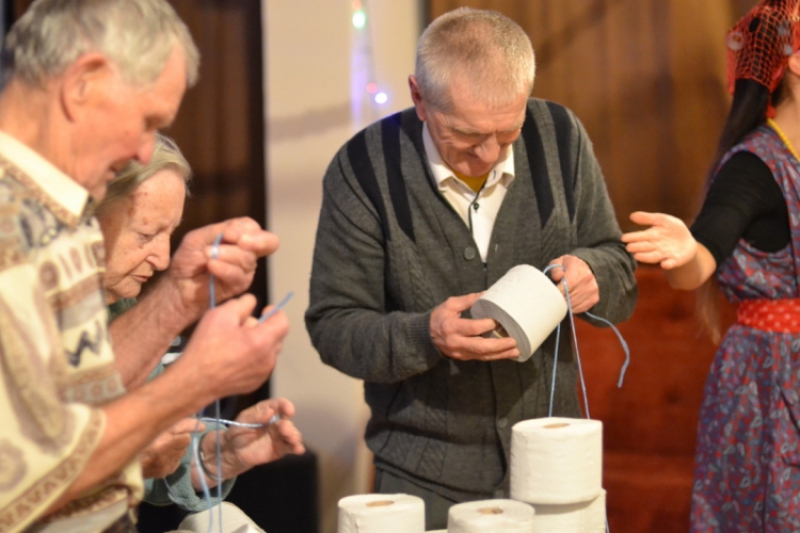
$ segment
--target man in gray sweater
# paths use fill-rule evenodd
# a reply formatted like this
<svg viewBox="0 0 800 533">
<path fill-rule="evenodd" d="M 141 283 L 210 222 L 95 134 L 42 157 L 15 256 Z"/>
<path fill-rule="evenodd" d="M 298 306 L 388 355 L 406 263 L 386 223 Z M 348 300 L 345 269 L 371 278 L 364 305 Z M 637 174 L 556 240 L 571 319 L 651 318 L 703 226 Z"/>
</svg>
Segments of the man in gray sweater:
<svg viewBox="0 0 800 533">
<path fill-rule="evenodd" d="M 621 234 L 591 144 L 581 124 L 567 108 L 530 97 L 535 73 L 531 42 L 519 26 L 499 13 L 463 8 L 436 18 L 419 39 L 415 72 L 408 80 L 414 107 L 377 122 L 356 135 L 336 154 L 323 180 L 324 195 L 315 248 L 307 328 L 324 362 L 365 382 L 365 396 L 372 413 L 365 438 L 376 459 L 376 491 L 413 493 L 425 499 L 427 529 L 445 528 L 448 508 L 455 502 L 507 496 L 511 426 L 519 421 L 547 415 L 552 364 L 558 363 L 554 415 L 579 417 L 575 364 L 570 342 L 562 342 L 556 358 L 554 334 L 524 364 L 511 360 L 520 354 L 513 339 L 481 337 L 496 326 L 491 319 L 472 320 L 467 312 L 479 295 L 515 265 L 529 264 L 540 269 L 557 262 L 567 271 L 553 270 L 554 282 L 566 276 L 574 313 L 589 311 L 616 323 L 630 317 L 637 295 L 633 272 L 636 265 L 620 241 Z"/>
</svg>

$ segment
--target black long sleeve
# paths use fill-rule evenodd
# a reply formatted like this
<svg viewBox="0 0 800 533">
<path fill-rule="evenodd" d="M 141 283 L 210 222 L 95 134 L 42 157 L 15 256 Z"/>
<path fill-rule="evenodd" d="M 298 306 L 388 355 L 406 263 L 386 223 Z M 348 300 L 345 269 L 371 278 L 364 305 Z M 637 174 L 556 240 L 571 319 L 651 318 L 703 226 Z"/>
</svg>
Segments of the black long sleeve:
<svg viewBox="0 0 800 533">
<path fill-rule="evenodd" d="M 725 163 L 712 183 L 701 211 L 691 228 L 692 235 L 711 252 L 718 265 L 732 253 L 739 239 L 743 238 L 756 249 L 766 252 L 777 252 L 789 244 L 790 236 L 788 210 L 780 187 L 774 178 L 768 166 L 757 156 L 749 152 L 738 152 Z"/>
</svg>

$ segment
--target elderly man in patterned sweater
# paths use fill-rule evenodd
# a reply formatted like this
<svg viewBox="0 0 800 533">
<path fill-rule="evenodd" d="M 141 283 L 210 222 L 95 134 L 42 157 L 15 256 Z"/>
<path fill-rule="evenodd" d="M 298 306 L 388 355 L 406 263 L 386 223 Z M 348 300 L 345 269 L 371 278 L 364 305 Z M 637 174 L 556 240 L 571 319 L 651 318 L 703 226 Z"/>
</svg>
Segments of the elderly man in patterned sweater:
<svg viewBox="0 0 800 533">
<path fill-rule="evenodd" d="M 219 397 L 254 390 L 268 377 L 288 327 L 285 315 L 278 314 L 261 325 L 250 315 L 256 301 L 251 295 L 230 300 L 203 316 L 182 358 L 158 378 L 126 394 L 126 386 L 136 387 L 156 364 L 175 335 L 203 314 L 208 307 L 209 273 L 217 275 L 219 300 L 237 295 L 250 286 L 257 258 L 273 251 L 279 242 L 251 220 L 235 220 L 191 232 L 176 253 L 171 268 L 136 309 L 109 327 L 101 285 L 105 249 L 96 219 L 92 215 L 94 201 L 103 197 L 108 182 L 133 158 L 145 164 L 151 156 L 156 131 L 173 121 L 184 92 L 197 78 L 198 53 L 186 28 L 165 0 L 37 0 L 14 26 L 6 40 L 5 86 L 0 96 L 0 432 L 0 531 L 74 532 L 135 531 L 129 512 L 141 496 L 141 470 L 136 456 L 161 432 Z M 209 260 L 212 242 L 220 232 L 224 236 L 218 260 Z"/>
</svg>

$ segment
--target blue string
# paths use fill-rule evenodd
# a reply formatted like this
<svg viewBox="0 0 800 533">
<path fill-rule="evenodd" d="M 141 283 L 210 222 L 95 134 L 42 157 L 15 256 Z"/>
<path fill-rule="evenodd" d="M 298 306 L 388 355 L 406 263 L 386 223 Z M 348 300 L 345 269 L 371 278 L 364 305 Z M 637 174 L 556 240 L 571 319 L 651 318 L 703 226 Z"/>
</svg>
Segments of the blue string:
<svg viewBox="0 0 800 533">
<path fill-rule="evenodd" d="M 222 478 L 221 455 L 221 431 L 215 431 L 216 471 L 217 497 L 220 504 L 222 500 Z M 210 497 L 210 493 L 205 491 L 206 486 L 204 473 L 200 467 L 199 459 L 199 453 L 195 458 L 201 483 L 204 489 L 204 494 L 207 500 L 209 511 L 209 522 L 208 533 L 212 533 L 213 511 Z M 215 280 L 213 273 L 209 272 L 209 287 L 210 309 L 214 309 L 216 305 Z M 218 259 L 219 255 L 219 247 L 223 237 L 221 232 L 216 238 L 212 247 L 212 259 Z M 219 398 L 214 401 L 215 411 L 215 419 L 221 419 L 221 404 Z M 218 532 L 222 533 L 222 507 L 219 505 L 218 512 L 219 527 Z"/>
<path fill-rule="evenodd" d="M 259 323 L 263 322 L 272 316 L 284 307 L 290 301 L 294 294 L 294 291 L 289 291 L 284 297 L 274 308 L 267 312 L 262 315 L 259 320 Z"/>
<path fill-rule="evenodd" d="M 276 412 L 267 424 L 257 423 L 246 423 L 221 419 L 221 405 L 218 398 L 214 403 L 215 417 L 205 417 L 201 415 L 197 417 L 199 427 L 200 422 L 212 422 L 230 427 L 261 428 L 278 422 L 282 418 Z M 193 456 L 198 475 L 209 510 L 209 522 L 208 533 L 212 533 L 213 515 L 213 509 L 210 492 L 206 478 L 200 465 L 199 446 L 199 440 L 196 429 L 192 438 Z M 216 484 L 218 502 L 222 502 L 222 498 L 221 432 L 216 430 L 216 440 L 215 444 L 216 454 Z M 261 316 L 257 322 L 262 323 L 279 311 L 290 301 L 294 294 L 291 290 L 275 307 Z M 215 276 L 209 272 L 209 289 L 210 309 L 214 309 L 216 304 Z M 213 242 L 211 255 L 212 259 L 218 259 L 220 245 L 224 235 L 220 233 Z M 218 510 L 219 532 L 223 531 L 222 509 L 220 505 Z"/>
<path fill-rule="evenodd" d="M 589 408 L 585 382 L 581 364 L 580 355 L 569 290 L 565 277 L 561 280 L 565 289 L 565 294 L 575 350 L 577 363 L 584 402 L 586 417 L 590 418 Z M 619 339 L 625 353 L 625 360 L 621 368 L 619 379 L 617 384 L 618 388 L 622 387 L 624 380 L 625 373 L 630 362 L 630 351 L 628 346 L 618 329 L 609 321 L 603 318 L 590 313 L 586 312 L 587 316 L 600 321 L 610 326 Z M 561 324 L 558 324 L 556 332 L 556 339 L 551 386 L 549 409 L 549 416 L 552 416 L 554 401 L 557 366 L 560 338 Z M 566 273 L 566 269 L 562 265 L 558 264 L 547 266 L 542 273 L 547 273 L 554 268 L 560 268 Z"/>
<path fill-rule="evenodd" d="M 620 342 L 625 354 L 625 360 L 621 368 L 617 386 L 618 388 L 622 388 L 626 372 L 630 362 L 630 353 L 629 346 L 616 326 L 606 319 L 593 314 L 587 311 L 585 314 L 592 319 L 600 321 L 611 327 Z"/>
<path fill-rule="evenodd" d="M 587 420 L 591 418 L 589 410 L 588 399 L 584 377 L 582 370 L 581 362 L 573 313 L 568 285 L 565 277 L 563 277 L 562 282 L 564 286 L 569 318 L 572 331 L 578 369 L 584 402 L 584 406 Z M 625 374 L 630 361 L 630 353 L 628 345 L 615 325 L 605 319 L 588 312 L 585 312 L 587 316 L 600 321 L 610 326 L 617 336 L 624 350 L 626 357 L 620 372 L 620 376 L 617 384 L 618 388 L 622 387 Z M 549 417 L 553 416 L 554 399 L 561 328 L 561 323 L 558 324 L 556 332 L 556 337 L 549 407 Z M 543 273 L 547 274 L 553 268 L 561 268 L 566 274 L 566 269 L 561 264 L 555 264 L 549 266 L 544 269 Z M 610 533 L 610 529 L 607 517 L 605 527 L 606 533 Z"/>
<path fill-rule="evenodd" d="M 210 302 L 210 309 L 214 309 L 216 305 L 215 282 L 214 275 L 209 272 L 210 280 L 209 292 Z M 219 246 L 223 237 L 222 232 L 216 237 L 212 247 L 212 259 L 218 259 L 219 253 Z"/>
<path fill-rule="evenodd" d="M 221 418 L 205 417 L 201 417 L 196 420 L 203 422 L 211 422 L 231 427 L 239 427 L 256 429 L 265 427 L 276 423 L 281 420 L 281 416 L 277 413 L 266 423 L 247 423 L 222 419 Z"/>
</svg>

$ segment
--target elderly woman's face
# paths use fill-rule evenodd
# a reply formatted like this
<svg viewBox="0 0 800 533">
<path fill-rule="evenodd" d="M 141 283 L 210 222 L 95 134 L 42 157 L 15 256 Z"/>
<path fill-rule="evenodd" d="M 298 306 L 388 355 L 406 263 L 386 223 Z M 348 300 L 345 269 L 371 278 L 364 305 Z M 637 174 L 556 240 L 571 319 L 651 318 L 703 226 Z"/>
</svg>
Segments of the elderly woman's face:
<svg viewBox="0 0 800 533">
<path fill-rule="evenodd" d="M 172 170 L 161 170 L 140 184 L 128 197 L 119 199 L 100 219 L 105 240 L 107 264 L 104 280 L 107 303 L 112 303 L 122 298 L 131 298 L 138 295 L 142 285 L 157 271 L 166 269 L 170 260 L 170 236 L 181 221 L 186 193 L 184 180 Z"/>
</svg>

